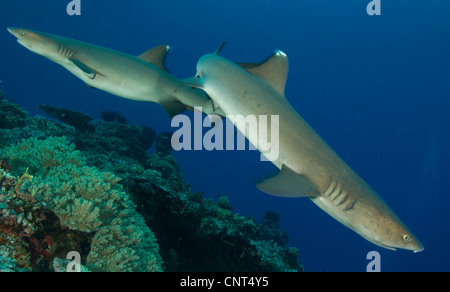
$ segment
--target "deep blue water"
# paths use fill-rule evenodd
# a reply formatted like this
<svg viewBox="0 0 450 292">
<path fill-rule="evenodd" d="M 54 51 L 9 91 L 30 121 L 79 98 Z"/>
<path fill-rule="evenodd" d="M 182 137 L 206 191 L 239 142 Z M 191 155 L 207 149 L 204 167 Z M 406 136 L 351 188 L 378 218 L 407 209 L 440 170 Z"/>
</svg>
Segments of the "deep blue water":
<svg viewBox="0 0 450 292">
<path fill-rule="evenodd" d="M 304 0 L 229 0 L 225 1 L 203 0 L 136 0 L 128 1 L 110 0 L 82 1 L 82 16 L 68 16 L 65 9 L 70 0 L 0 1 L 0 88 L 32 114 L 43 114 L 36 106 L 44 103 L 82 111 L 99 118 L 103 109 L 116 110 L 124 114 L 129 122 L 149 125 L 158 131 L 170 130 L 170 120 L 159 105 L 122 99 L 88 87 L 64 69 L 20 46 L 6 30 L 7 26 L 17 26 L 62 35 L 137 55 L 159 44 L 170 44 L 173 48 L 167 60 L 167 67 L 177 77 L 190 77 L 194 75 L 197 60 L 204 54 L 213 52 L 225 39 L 228 43 L 220 55 L 234 61 L 256 62 L 264 60 L 274 49 L 280 49 L 288 55 L 291 64 L 285 95 L 295 108 L 344 160 L 375 189 L 424 244 L 426 250 L 417 254 L 407 251 L 389 251 L 371 244 L 327 215 L 306 198 L 289 199 L 269 196 L 257 190 L 252 183 L 277 171 L 269 162 L 260 162 L 257 151 L 186 151 L 174 153 L 194 191 L 204 191 L 207 196 L 216 198 L 220 195 L 228 195 L 235 212 L 261 219 L 268 208 L 281 214 L 281 225 L 290 235 L 290 245 L 300 249 L 300 260 L 307 271 L 366 271 L 366 254 L 373 250 L 381 252 L 381 271 L 450 271 L 450 251 L 447 246 L 450 239 L 450 182 L 450 114 L 450 2 L 442 0 L 417 1 L 413 0 L 381 1 L 382 16 L 368 16 L 365 9 L 370 0 L 344 1 Z"/>
</svg>

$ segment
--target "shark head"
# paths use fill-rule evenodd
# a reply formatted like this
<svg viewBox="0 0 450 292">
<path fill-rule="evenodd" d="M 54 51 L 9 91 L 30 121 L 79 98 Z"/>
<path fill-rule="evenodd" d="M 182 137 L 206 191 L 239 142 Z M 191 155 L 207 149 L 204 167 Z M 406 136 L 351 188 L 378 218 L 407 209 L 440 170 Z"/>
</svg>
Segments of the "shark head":
<svg viewBox="0 0 450 292">
<path fill-rule="evenodd" d="M 383 229 L 378 233 L 372 229 L 369 236 L 365 236 L 368 234 L 360 234 L 368 240 L 377 245 L 387 249 L 394 250 L 400 249 L 413 251 L 415 253 L 423 251 L 424 247 L 420 241 L 408 230 L 405 225 L 393 220 L 392 225 L 385 225 Z"/>
<path fill-rule="evenodd" d="M 424 246 L 400 219 L 392 212 L 389 210 L 382 213 L 381 212 L 375 216 L 365 216 L 366 214 L 359 216 L 359 221 L 360 227 L 355 230 L 361 234 L 361 235 L 369 241 L 377 245 L 387 249 L 394 250 L 400 249 L 413 251 L 415 253 L 420 252 L 424 250 Z M 368 226 L 367 230 L 364 230 L 364 226 Z"/>
<path fill-rule="evenodd" d="M 9 27 L 7 29 L 11 34 L 17 38 L 17 42 L 26 48 L 35 53 L 41 55 L 55 61 L 62 57 L 58 53 L 59 48 L 59 44 L 51 38 L 47 37 L 46 33 L 42 33 L 26 29 Z"/>
<path fill-rule="evenodd" d="M 220 70 L 220 66 L 222 59 L 222 58 L 215 54 L 208 54 L 201 57 L 198 62 L 197 65 L 196 70 L 197 68 L 196 78 L 197 78 L 203 81 L 208 75 L 212 75 L 216 76 L 218 74 L 220 75 L 223 70 Z"/>
</svg>

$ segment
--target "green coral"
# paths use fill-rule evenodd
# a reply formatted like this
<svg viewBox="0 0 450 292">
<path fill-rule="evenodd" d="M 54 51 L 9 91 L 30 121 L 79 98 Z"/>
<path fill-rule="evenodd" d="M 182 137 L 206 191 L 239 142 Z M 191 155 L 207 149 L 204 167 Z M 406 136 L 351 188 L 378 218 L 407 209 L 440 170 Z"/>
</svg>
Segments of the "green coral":
<svg viewBox="0 0 450 292">
<path fill-rule="evenodd" d="M 75 150 L 75 146 L 73 144 L 69 144 L 65 137 L 50 137 L 44 140 L 40 140 L 36 138 L 32 137 L 28 139 L 23 139 L 18 143 L 9 147 L 5 148 L 2 152 L 3 157 L 8 157 L 10 162 L 11 167 L 15 172 L 17 174 L 23 173 L 28 167 L 30 173 L 34 175 L 47 176 L 48 171 L 57 168 L 67 165 L 78 167 L 85 164 L 85 160 L 81 155 L 79 151 Z"/>
<path fill-rule="evenodd" d="M 108 218 L 116 216 L 120 205 L 123 209 L 132 207 L 121 187 L 118 183 L 119 179 L 111 173 L 103 173 L 92 167 L 85 166 L 79 167 L 69 164 L 65 164 L 58 167 L 52 167 L 45 176 L 36 178 L 29 186 L 31 192 L 37 199 L 42 201 L 57 214 L 61 221 L 62 225 L 74 230 L 89 232 L 97 231 L 100 226 L 108 221 Z"/>
<path fill-rule="evenodd" d="M 77 150 L 65 138 L 51 137 L 45 140 L 30 138 L 6 149 L 3 154 L 10 158 L 11 168 L 20 169 L 28 165 L 35 178 L 25 186 L 35 199 L 42 202 L 58 216 L 62 225 L 74 230 L 86 232 L 96 232 L 91 245 L 91 251 L 88 257 L 88 267 L 93 271 L 160 271 L 162 261 L 159 255 L 156 240 L 149 228 L 144 224 L 141 216 L 135 212 L 136 207 L 125 192 L 119 183 L 120 179 L 112 173 L 102 172 L 93 167 L 87 166 L 85 160 Z"/>
</svg>

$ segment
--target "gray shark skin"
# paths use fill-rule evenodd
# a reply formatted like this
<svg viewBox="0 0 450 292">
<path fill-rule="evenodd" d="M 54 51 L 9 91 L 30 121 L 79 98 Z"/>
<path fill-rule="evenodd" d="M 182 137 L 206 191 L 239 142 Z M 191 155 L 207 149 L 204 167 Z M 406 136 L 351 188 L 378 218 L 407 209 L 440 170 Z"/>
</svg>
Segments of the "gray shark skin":
<svg viewBox="0 0 450 292">
<path fill-rule="evenodd" d="M 226 115 L 241 115 L 246 116 L 279 115 L 279 156 L 270 161 L 280 169 L 279 174 L 256 185 L 261 191 L 274 195 L 288 197 L 308 196 L 314 203 L 331 216 L 369 241 L 379 246 L 393 250 L 398 248 L 418 252 L 425 249 L 420 242 L 401 221 L 375 191 L 358 176 L 322 139 L 295 110 L 285 98 L 284 93 L 288 70 L 288 58 L 282 51 L 276 51 L 266 62 L 259 64 L 236 64 L 216 54 L 205 55 L 198 61 L 196 77 L 189 80 L 189 84 L 203 89 L 211 97 L 216 108 L 221 108 Z M 258 133 L 253 133 L 245 124 L 235 125 L 257 149 L 264 153 L 258 142 Z M 269 121 L 267 128 L 272 129 Z"/>
<path fill-rule="evenodd" d="M 137 57 L 95 45 L 68 38 L 21 28 L 15 28 L 9 27 L 8 31 L 17 38 L 18 43 L 35 53 L 41 55 L 62 66 L 72 73 L 91 87 L 100 89 L 117 96 L 134 100 L 160 103 L 170 116 L 174 116 L 187 109 L 192 109 L 196 107 L 202 107 L 205 113 L 209 114 L 213 112 L 220 115 L 220 111 L 214 112 L 209 97 L 202 91 L 185 85 L 178 79 L 168 73 L 164 65 L 164 59 L 170 47 L 165 45 L 156 47 Z"/>
</svg>

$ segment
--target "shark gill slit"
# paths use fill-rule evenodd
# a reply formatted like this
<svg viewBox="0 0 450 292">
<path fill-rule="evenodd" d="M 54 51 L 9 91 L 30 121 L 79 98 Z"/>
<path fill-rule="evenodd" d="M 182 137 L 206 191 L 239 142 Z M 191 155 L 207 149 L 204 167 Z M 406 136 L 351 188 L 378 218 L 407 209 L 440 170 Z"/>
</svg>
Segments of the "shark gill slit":
<svg viewBox="0 0 450 292">
<path fill-rule="evenodd" d="M 329 198 L 331 202 L 332 202 L 337 206 L 343 206 L 343 210 L 346 211 L 352 209 L 355 201 L 356 197 L 347 192 L 342 184 L 338 183 L 330 174 L 330 182 L 329 184 L 323 193 L 323 195 Z"/>
<path fill-rule="evenodd" d="M 73 50 L 70 49 L 61 45 L 59 45 L 58 52 L 61 55 L 67 58 L 68 59 L 72 58 L 73 54 Z"/>
</svg>

